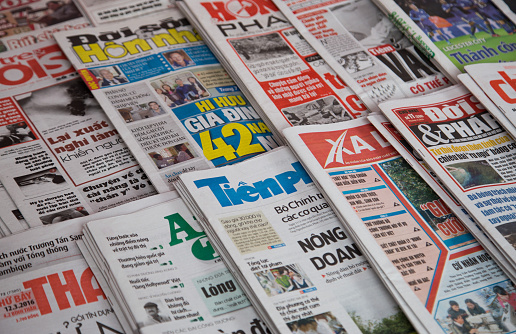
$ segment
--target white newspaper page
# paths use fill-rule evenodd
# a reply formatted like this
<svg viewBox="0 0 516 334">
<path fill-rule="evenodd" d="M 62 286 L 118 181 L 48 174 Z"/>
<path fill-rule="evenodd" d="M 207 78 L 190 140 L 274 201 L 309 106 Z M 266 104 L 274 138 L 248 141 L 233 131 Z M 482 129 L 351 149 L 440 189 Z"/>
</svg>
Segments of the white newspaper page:
<svg viewBox="0 0 516 334">
<path fill-rule="evenodd" d="M 180 333 L 184 332 L 207 333 L 267 333 L 268 329 L 255 313 L 246 297 L 211 245 L 204 232 L 182 200 L 178 199 L 131 214 L 113 218 L 90 222 L 87 227 L 102 255 L 103 259 L 120 290 L 137 325 L 135 329 L 141 333 Z"/>
<path fill-rule="evenodd" d="M 315 126 L 285 130 L 286 138 L 340 213 L 346 220 L 347 224 L 402 295 L 407 304 L 422 321 L 429 333 L 456 333 L 453 328 L 460 328 L 461 321 L 478 330 L 486 328 L 483 322 L 495 324 L 498 319 L 485 312 L 474 317 L 468 317 L 465 310 L 468 306 L 465 300 L 472 300 L 479 305 L 487 307 L 496 285 L 506 288 L 511 285 L 510 281 L 439 197 L 367 120 L 362 119 L 325 127 Z M 464 313 L 461 320 L 455 317 L 454 308 L 449 306 L 455 302 Z"/>
<path fill-rule="evenodd" d="M 340 322 L 348 332 L 352 332 L 345 322 L 348 313 L 363 333 L 385 330 L 389 332 L 398 327 L 402 333 L 412 333 L 414 330 L 365 258 L 355 242 L 349 237 L 324 198 L 301 165 L 288 148 L 282 148 L 250 161 L 216 170 L 190 173 L 181 176 L 181 180 L 188 188 L 193 198 L 209 221 L 209 226 L 217 234 L 246 283 L 281 333 L 294 333 L 308 321 L 329 319 L 330 323 Z M 337 327 L 333 327 L 334 333 L 338 333 Z"/>
<path fill-rule="evenodd" d="M 492 242 L 475 222 L 467 213 L 467 212 L 453 196 L 449 192 L 411 145 L 405 140 L 388 120 L 382 115 L 371 115 L 367 118 L 400 154 L 432 189 L 440 198 L 439 203 L 445 208 L 448 214 L 450 209 L 459 221 L 455 224 L 450 224 L 438 223 L 436 226 L 443 236 L 458 236 L 469 231 L 494 259 L 502 269 L 513 281 L 516 280 L 516 274 L 511 261 L 507 260 L 504 255 Z M 432 212 L 433 205 L 432 204 L 425 206 Z"/>
<path fill-rule="evenodd" d="M 450 85 L 450 81 L 421 53 L 413 45 L 377 6 L 370 0 L 340 0 L 336 1 L 302 0 L 274 0 L 280 9 L 301 33 L 355 92 L 366 102 L 370 110 L 379 111 L 378 103 L 387 100 L 425 94 L 436 91 Z"/>
<path fill-rule="evenodd" d="M 271 122 L 279 131 L 290 126 L 339 122 L 357 118 L 368 113 L 366 106 L 335 73 L 305 40 L 270 0 L 260 0 L 244 4 L 251 4 L 249 8 L 239 8 L 237 3 L 229 0 L 210 2 L 196 0 L 177 2 L 184 9 L 203 36 L 225 61 L 224 65 L 230 67 L 230 74 L 236 76 L 235 81 L 249 92 Z"/>
<path fill-rule="evenodd" d="M 94 213 L 157 193 L 120 136 L 88 89 L 80 79 L 56 43 L 44 42 L 35 47 L 30 47 L 2 54 L 0 89 L 2 96 L 0 100 L 0 165 L 2 169 L 0 179 L 30 227 L 53 223 Z"/>
<path fill-rule="evenodd" d="M 509 131 L 515 129 L 516 125 L 516 62 L 512 62 L 504 63 L 482 64 L 466 66 L 465 70 L 498 109 L 497 111 L 502 113 L 504 119 L 509 121 L 511 126 L 506 129 L 516 138 L 516 131 Z M 501 126 L 507 126 L 504 122 Z"/>
<path fill-rule="evenodd" d="M 460 85 L 443 91 L 441 96 L 423 97 L 399 101 L 395 104 L 387 103 L 381 105 L 382 110 L 396 128 L 412 145 L 438 177 L 481 227 L 494 244 L 505 252 L 514 265 L 516 254 L 513 244 L 512 236 L 516 218 L 515 205 L 516 198 L 513 194 L 516 190 L 514 185 L 516 178 L 513 167 L 515 155 L 516 143 L 476 99 L 470 92 Z"/>
<path fill-rule="evenodd" d="M 122 334 L 121 327 L 98 284 L 78 249 L 75 241 L 82 238 L 81 230 L 85 219 L 80 219 L 69 223 L 35 228 L 22 233 L 4 238 L 0 244 L 0 278 L 2 282 L 0 289 L 0 333 L 57 333 Z"/>
<path fill-rule="evenodd" d="M 88 20 L 83 15 L 80 10 L 78 5 L 72 0 L 47 1 L 39 0 L 6 0 L 0 2 L 0 53 L 10 50 L 21 48 L 41 42 L 51 40 L 53 33 L 63 30 L 72 30 L 84 28 L 90 25 Z"/>
<path fill-rule="evenodd" d="M 161 11 L 165 11 L 169 8 L 173 7 L 174 0 L 141 0 L 137 1 L 133 0 L 112 0 L 108 1 L 102 0 L 75 0 L 81 4 L 90 20 L 95 27 L 104 24 L 124 20 L 130 20 L 145 15 L 155 13 Z"/>
<path fill-rule="evenodd" d="M 79 33 L 59 33 L 56 38 L 59 43 L 136 157 L 158 191 L 163 192 L 173 189 L 172 183 L 180 173 L 235 163 L 269 150 L 278 146 L 273 134 L 184 17 L 176 9 L 169 9 L 158 18 L 154 17 L 141 18 L 129 29 L 125 23 L 84 30 Z"/>
<path fill-rule="evenodd" d="M 449 78 L 457 82 L 457 75 L 464 71 L 464 66 L 479 63 L 491 63 L 511 61 L 515 60 L 516 50 L 513 46 L 516 41 L 515 29 L 516 25 L 506 16 L 489 0 L 463 0 L 459 1 L 445 0 L 436 1 L 416 0 L 373 0 L 389 17 L 402 32 L 425 54 L 434 61 Z"/>
</svg>

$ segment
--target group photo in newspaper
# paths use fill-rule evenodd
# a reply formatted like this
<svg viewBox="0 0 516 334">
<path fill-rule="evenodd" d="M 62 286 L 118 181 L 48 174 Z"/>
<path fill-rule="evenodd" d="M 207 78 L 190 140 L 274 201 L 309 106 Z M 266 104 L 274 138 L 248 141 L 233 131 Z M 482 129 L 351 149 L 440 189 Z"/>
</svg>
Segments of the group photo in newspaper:
<svg viewBox="0 0 516 334">
<path fill-rule="evenodd" d="M 0 333 L 107 334 L 356 334 L 516 334 L 516 2 L 507 0 L 0 0 Z"/>
</svg>

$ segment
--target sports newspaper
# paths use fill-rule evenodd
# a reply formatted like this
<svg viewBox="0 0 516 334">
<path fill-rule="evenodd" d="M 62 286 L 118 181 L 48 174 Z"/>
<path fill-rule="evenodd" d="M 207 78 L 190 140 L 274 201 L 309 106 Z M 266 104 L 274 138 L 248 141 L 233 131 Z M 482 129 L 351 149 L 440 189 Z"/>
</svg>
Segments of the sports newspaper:
<svg viewBox="0 0 516 334">
<path fill-rule="evenodd" d="M 171 8 L 157 16 L 139 18 L 131 28 L 125 22 L 97 28 L 84 29 L 79 32 L 57 34 L 56 39 L 131 150 L 159 192 L 173 190 L 172 183 L 179 174 L 190 171 L 215 167 L 238 162 L 276 147 L 280 144 L 266 125 L 185 18 L 175 9 Z"/>
<path fill-rule="evenodd" d="M 470 0 L 460 1 L 444 0 L 428 2 L 424 0 L 373 0 L 400 30 L 429 58 L 431 58 L 444 74 L 457 83 L 457 75 L 464 71 L 464 66 L 480 63 L 492 63 L 512 61 L 515 59 L 516 25 L 497 7 L 489 0 Z"/>
<path fill-rule="evenodd" d="M 325 319 L 334 324 L 339 323 L 348 333 L 355 332 L 353 323 L 347 324 L 349 315 L 365 333 L 381 329 L 383 323 L 394 322 L 409 333 L 414 330 L 363 255 L 362 251 L 345 230 L 314 183 L 288 148 L 283 147 L 256 158 L 236 165 L 214 170 L 194 172 L 181 175 L 178 190 L 198 218 L 226 261 L 260 315 L 277 333 L 293 333 L 305 323 L 315 320 L 319 322 Z M 332 330 L 339 332 L 335 325 Z"/>
<path fill-rule="evenodd" d="M 52 1 L 44 0 L 5 0 L 0 2 L 0 53 L 7 51 L 21 48 L 41 42 L 52 40 L 53 33 L 63 30 L 70 30 L 81 29 L 90 25 L 86 17 L 84 17 L 77 3 L 73 0 Z"/>
<path fill-rule="evenodd" d="M 268 332 L 266 325 L 260 320 L 241 289 L 212 246 L 206 235 L 182 200 L 176 199 L 130 214 L 112 218 L 92 221 L 85 228 L 86 241 L 89 249 L 101 257 L 97 259 L 103 276 L 109 279 L 112 290 L 117 291 L 117 302 L 127 313 L 130 328 L 123 328 L 129 333 L 159 333 L 184 332 L 207 333 L 219 332 L 224 333 L 249 333 L 264 334 Z"/>
<path fill-rule="evenodd" d="M 69 61 L 55 42 L 43 42 L 35 46 L 10 51 L 1 55 L 0 106 L 0 180 L 30 227 L 53 223 L 83 216 L 148 196 L 157 193 L 120 136 L 88 89 L 77 75 Z"/>
<path fill-rule="evenodd" d="M 245 8 L 239 8 L 239 3 L 228 0 L 219 1 L 190 0 L 177 2 L 194 25 L 237 83 L 260 108 L 270 121 L 279 131 L 290 126 L 312 124 L 331 123 L 353 119 L 366 115 L 368 111 L 365 105 L 337 75 L 305 40 L 270 0 L 245 1 Z"/>
<path fill-rule="evenodd" d="M 513 194 L 516 190 L 514 185 L 516 177 L 511 167 L 514 163 L 516 143 L 477 99 L 462 86 L 455 86 L 444 90 L 439 97 L 435 95 L 428 99 L 424 97 L 404 100 L 394 105 L 389 102 L 380 106 L 387 117 L 406 140 L 410 142 L 414 148 L 442 182 L 475 220 L 486 234 L 514 266 L 516 253 L 512 239 L 516 216 L 515 207 L 516 198 Z"/>
<path fill-rule="evenodd" d="M 286 129 L 284 133 L 289 143 L 326 195 L 340 216 L 344 217 L 346 225 L 374 261 L 397 289 L 403 300 L 399 305 L 408 307 L 416 314 L 428 333 L 448 333 L 456 327 L 451 306 L 455 303 L 462 309 L 466 308 L 465 300 L 470 299 L 488 309 L 494 294 L 493 287 L 497 285 L 506 289 L 511 288 L 511 282 L 442 201 L 388 142 L 377 131 L 365 118 L 324 127 L 318 126 Z M 498 321 L 492 313 L 466 317 L 473 326 L 483 328 L 484 319 L 489 324 Z M 449 226 L 456 233 L 450 233 Z"/>
<path fill-rule="evenodd" d="M 378 103 L 388 100 L 431 93 L 450 85 L 450 81 L 420 52 L 414 46 L 377 7 L 371 0 L 347 0 L 329 1 L 307 0 L 273 0 L 283 13 L 306 39 L 346 83 L 356 92 L 372 111 L 379 111 Z"/>
</svg>

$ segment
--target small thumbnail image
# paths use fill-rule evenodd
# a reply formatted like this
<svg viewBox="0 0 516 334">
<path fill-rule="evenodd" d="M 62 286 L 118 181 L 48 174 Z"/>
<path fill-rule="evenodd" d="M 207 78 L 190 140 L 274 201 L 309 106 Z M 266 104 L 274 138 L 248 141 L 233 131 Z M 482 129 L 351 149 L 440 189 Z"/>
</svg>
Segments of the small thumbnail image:
<svg viewBox="0 0 516 334">
<path fill-rule="evenodd" d="M 273 296 L 297 290 L 302 290 L 313 286 L 313 284 L 307 277 L 307 276 L 298 264 L 292 264 L 290 265 L 282 266 L 255 273 L 255 276 L 268 296 Z"/>
<path fill-rule="evenodd" d="M 17 184 L 22 192 L 26 197 L 33 196 L 55 192 L 63 189 L 68 187 L 65 179 L 56 168 L 51 168 L 44 170 L 22 176 L 16 177 L 14 179 Z"/>
<path fill-rule="evenodd" d="M 300 319 L 299 320 L 287 323 L 287 325 L 293 334 L 302 334 L 306 333 L 315 334 L 340 334 L 347 333 L 343 326 L 335 316 L 330 312 L 326 312 L 324 313 Z"/>
<path fill-rule="evenodd" d="M 35 135 L 33 133 L 30 128 L 24 121 L 10 124 L 4 126 L 0 126 L 0 148 L 8 147 L 17 144 L 30 141 L 36 139 Z"/>
<path fill-rule="evenodd" d="M 175 50 L 170 52 L 164 53 L 163 54 L 163 55 L 171 65 L 174 69 L 179 69 L 195 65 L 195 63 L 191 58 L 184 50 L 180 49 L 179 50 Z"/>
<path fill-rule="evenodd" d="M 87 211 L 82 207 L 78 207 L 74 208 L 71 208 L 54 213 L 40 217 L 40 219 L 44 225 L 52 224 L 72 219 L 82 217 L 89 215 Z"/>
<path fill-rule="evenodd" d="M 496 184 L 505 182 L 504 180 L 490 164 L 485 160 L 478 161 L 470 161 L 446 165 L 447 170 L 460 185 L 462 188 L 466 189 L 478 186 L 490 184 Z"/>
<path fill-rule="evenodd" d="M 149 153 L 149 155 L 159 169 L 165 168 L 170 166 L 175 165 L 194 158 L 194 151 L 190 149 L 190 144 L 187 142 L 186 142 L 159 150 L 154 151 Z"/>
<path fill-rule="evenodd" d="M 110 66 L 98 69 L 100 68 L 90 70 L 92 74 L 96 77 L 101 87 L 114 86 L 125 83 L 130 81 L 125 77 L 117 66 Z"/>
</svg>

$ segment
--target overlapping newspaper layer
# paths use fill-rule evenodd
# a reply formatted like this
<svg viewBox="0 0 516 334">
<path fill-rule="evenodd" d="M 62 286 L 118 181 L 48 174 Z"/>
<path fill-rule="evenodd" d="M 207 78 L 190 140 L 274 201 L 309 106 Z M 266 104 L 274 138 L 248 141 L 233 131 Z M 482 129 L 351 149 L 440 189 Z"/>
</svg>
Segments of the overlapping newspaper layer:
<svg viewBox="0 0 516 334">
<path fill-rule="evenodd" d="M 445 90 L 439 96 L 435 95 L 428 99 L 424 97 L 400 101 L 395 105 L 387 103 L 381 105 L 382 110 L 396 128 L 414 148 L 437 176 L 475 220 L 480 227 L 512 264 L 514 269 L 516 254 L 512 241 L 512 231 L 516 217 L 514 202 L 516 198 L 513 194 L 516 190 L 514 186 L 515 177 L 514 162 L 516 143 L 477 99 L 462 86 L 456 86 Z"/>
<path fill-rule="evenodd" d="M 234 163 L 274 148 L 280 143 L 240 91 L 184 17 L 176 9 L 169 9 L 158 18 L 154 16 L 139 19 L 136 27 L 129 27 L 124 23 L 85 30 L 78 33 L 56 35 L 57 40 L 109 117 L 159 192 L 172 190 L 172 182 L 180 173 Z"/>
<path fill-rule="evenodd" d="M 30 227 L 80 217 L 157 193 L 116 130 L 112 125 L 88 89 L 78 77 L 72 66 L 55 42 L 43 42 L 38 45 L 3 53 L 0 69 L 3 76 L 0 85 L 1 98 L 0 121 L 0 179 Z"/>
<path fill-rule="evenodd" d="M 363 103 L 346 85 L 304 39 L 271 1 L 263 0 L 246 3 L 244 7 L 240 7 L 239 3 L 227 0 L 212 2 L 194 0 L 192 1 L 177 1 L 178 5 L 185 13 L 233 78 L 256 107 L 261 109 L 271 123 L 279 130 L 295 125 L 331 123 L 353 119 L 367 114 L 367 108 Z"/>
<path fill-rule="evenodd" d="M 450 81 L 422 54 L 415 47 L 370 0 L 342 0 L 336 1 L 302 0 L 274 0 L 275 3 L 298 30 L 344 81 L 356 92 L 372 111 L 379 111 L 378 103 L 387 100 L 425 94 L 436 91 L 450 85 Z"/>
<path fill-rule="evenodd" d="M 443 212 L 447 220 L 443 223 L 439 223 L 435 226 L 444 236 L 452 236 L 459 235 L 465 232 L 463 224 L 467 227 L 467 229 L 484 248 L 494 259 L 511 280 L 516 281 L 516 274 L 512 265 L 512 261 L 505 258 L 505 254 L 500 251 L 484 233 L 480 227 L 475 222 L 467 213 L 467 212 L 453 196 L 449 192 L 435 174 L 413 148 L 399 133 L 383 115 L 371 115 L 367 118 L 411 166 L 419 175 L 432 189 L 440 198 L 439 203 L 435 204 L 433 203 L 426 206 L 427 210 L 434 211 L 436 207 L 444 202 L 445 206 Z M 461 221 L 458 225 L 455 219 L 449 215 L 450 211 Z"/>
<path fill-rule="evenodd" d="M 89 22 L 83 15 L 78 4 L 73 0 L 46 1 L 40 0 L 9 0 L 0 2 L 0 46 L 0 53 L 7 51 L 21 48 L 41 42 L 51 40 L 53 33 L 63 30 L 74 30 L 83 28 L 89 26 Z"/>
<path fill-rule="evenodd" d="M 466 66 L 465 69 L 468 75 L 473 79 L 473 83 L 466 78 L 459 76 L 463 84 L 475 95 L 506 130 L 515 138 L 516 136 L 516 110 L 515 106 L 516 102 L 516 62 L 481 64 Z M 479 87 L 482 91 L 477 91 Z"/>
<path fill-rule="evenodd" d="M 103 282 L 107 283 L 114 298 L 110 300 L 115 303 L 122 313 L 128 327 L 123 327 L 127 333 L 156 333 L 185 332 L 208 333 L 218 332 L 225 333 L 267 333 L 268 329 L 257 316 L 246 297 L 211 245 L 205 234 L 182 200 L 176 199 L 138 212 L 109 219 L 92 221 L 85 226 L 86 244 L 101 273 Z"/>
<path fill-rule="evenodd" d="M 335 319 L 349 332 L 356 332 L 352 325 L 347 325 L 348 314 L 364 332 L 379 330 L 393 331 L 396 326 L 406 334 L 414 331 L 363 255 L 361 250 L 345 231 L 322 195 L 288 148 L 284 147 L 237 165 L 214 170 L 188 173 L 181 176 L 178 190 L 193 210 L 220 251 L 263 319 L 280 333 L 294 333 L 301 324 L 314 320 Z"/>
<path fill-rule="evenodd" d="M 77 247 L 76 241 L 82 239 L 82 230 L 84 223 L 90 219 L 100 219 L 128 213 L 159 203 L 169 201 L 177 196 L 177 192 L 169 192 L 144 199 L 62 224 L 42 226 L 4 238 L 0 244 L 0 300 L 1 304 L 0 333 L 57 333 L 122 334 L 122 330 L 103 292 L 98 285 L 91 271 Z"/>
<path fill-rule="evenodd" d="M 449 0 L 431 1 L 417 0 L 413 1 L 403 0 L 373 0 L 379 7 L 403 33 L 453 81 L 457 83 L 457 75 L 464 71 L 464 66 L 479 63 L 493 63 L 515 60 L 516 50 L 513 45 L 516 41 L 516 25 L 489 0 L 475 0 L 453 1 Z"/>
<path fill-rule="evenodd" d="M 364 119 L 324 127 L 318 126 L 287 129 L 285 133 L 287 140 L 323 190 L 341 218 L 379 268 L 398 291 L 401 297 L 400 304 L 413 311 L 428 333 L 448 333 L 458 327 L 457 320 L 449 310 L 453 300 L 462 308 L 466 308 L 465 299 L 471 299 L 486 308 L 490 302 L 490 297 L 494 296 L 493 286 L 498 285 L 506 288 L 511 286 L 511 282 L 442 201 L 368 121 Z M 468 321 L 476 327 L 485 328 L 483 321 L 490 324 L 500 320 L 489 314 L 468 317 Z M 496 325 L 487 329 L 496 329 Z"/>
</svg>

